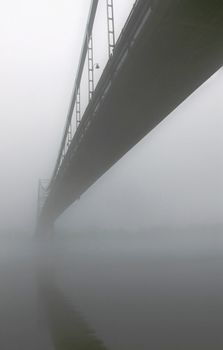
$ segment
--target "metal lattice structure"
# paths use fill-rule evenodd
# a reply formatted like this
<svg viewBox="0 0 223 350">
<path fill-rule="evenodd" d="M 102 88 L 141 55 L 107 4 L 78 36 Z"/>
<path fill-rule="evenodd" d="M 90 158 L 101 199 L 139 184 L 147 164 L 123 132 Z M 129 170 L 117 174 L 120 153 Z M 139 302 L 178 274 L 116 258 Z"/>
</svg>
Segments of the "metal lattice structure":
<svg viewBox="0 0 223 350">
<path fill-rule="evenodd" d="M 72 140 L 72 121 L 69 126 L 68 133 L 67 147 L 69 147 L 70 144 Z"/>
<path fill-rule="evenodd" d="M 107 16 L 108 34 L 108 52 L 110 58 L 112 56 L 115 45 L 115 33 L 114 16 L 114 9 L 113 0 L 106 0 L 107 4 Z"/>
<path fill-rule="evenodd" d="M 76 129 L 77 129 L 80 123 L 81 117 L 81 107 L 80 94 L 80 90 L 78 87 L 76 95 Z"/>
<path fill-rule="evenodd" d="M 94 89 L 94 66 L 93 49 L 93 43 L 92 34 L 89 39 L 88 48 L 88 91 L 89 101 L 90 101 L 93 95 Z"/>
<path fill-rule="evenodd" d="M 81 118 L 80 93 L 80 86 L 83 73 L 86 57 L 88 54 L 89 68 L 89 99 L 91 98 L 94 90 L 94 85 L 93 72 L 94 68 L 93 57 L 92 32 L 97 9 L 98 4 L 98 0 L 92 0 L 86 28 L 85 32 L 84 39 L 79 62 L 77 73 L 69 107 L 65 126 L 63 136 L 60 147 L 58 155 L 51 182 L 55 179 L 64 158 L 65 157 L 73 136 L 72 127 L 72 119 L 74 111 L 76 105 L 76 130 L 80 124 Z"/>
<path fill-rule="evenodd" d="M 91 94 L 91 98 L 85 109 L 80 103 L 82 99 L 82 89 L 87 87 L 83 94 L 83 101 L 88 95 L 87 83 L 81 86 L 82 75 L 85 63 L 89 65 L 90 74 L 94 70 L 93 53 L 93 44 L 91 47 L 92 32 L 98 1 L 92 0 L 77 73 L 62 140 L 54 172 L 49 186 L 42 191 L 42 186 L 39 186 L 39 209 L 45 204 L 41 211 L 40 227 L 52 225 L 55 220 L 69 205 L 75 201 L 130 149 L 141 139 L 157 125 L 182 102 L 222 66 L 223 52 L 221 43 L 223 35 L 223 2 L 219 0 L 198 1 L 188 0 L 177 1 L 171 0 L 136 0 L 116 43 L 115 42 L 113 0 L 103 0 L 107 10 L 107 17 L 106 34 L 108 28 L 108 38 L 109 58 L 97 84 L 88 89 Z M 73 119 L 76 110 L 76 130 L 70 131 L 74 124 Z M 88 83 L 94 83 L 94 77 L 89 74 Z M 88 54 L 92 48 L 92 55 Z"/>
<path fill-rule="evenodd" d="M 65 126 L 62 140 L 53 174 L 50 182 L 47 180 L 40 180 L 38 190 L 38 215 L 40 213 L 53 184 L 56 179 L 63 162 L 64 162 L 73 140 L 76 136 L 76 134 L 82 121 L 82 114 L 85 113 L 85 108 L 81 106 L 81 88 L 82 78 L 85 66 L 85 64 L 87 65 L 88 85 L 88 104 L 86 108 L 87 110 L 91 103 L 94 103 L 94 95 L 96 86 L 95 84 L 94 77 L 95 69 L 100 68 L 98 63 L 94 63 L 93 28 L 97 10 L 99 0 L 92 0 L 89 13 L 85 32 L 77 72 L 69 106 Z M 114 11 L 114 7 L 113 0 L 103 0 L 106 7 L 107 21 L 107 27 L 104 28 L 107 32 L 108 44 L 108 51 L 109 59 L 112 55 L 115 47 L 115 34 Z M 107 89 L 105 89 L 105 94 L 107 93 Z M 82 93 L 85 95 L 86 91 Z"/>
<path fill-rule="evenodd" d="M 85 62 L 87 57 L 88 71 L 88 98 L 89 104 L 91 100 L 92 100 L 95 88 L 94 77 L 94 68 L 98 69 L 99 67 L 98 63 L 94 65 L 93 38 L 92 34 L 94 22 L 98 5 L 98 0 L 92 0 L 83 42 L 77 73 L 69 107 L 63 136 L 59 151 L 57 160 L 55 168 L 53 173 L 51 183 L 57 175 L 61 165 L 66 155 L 75 133 L 79 126 L 81 121 L 81 105 L 80 88 Z M 115 45 L 115 36 L 114 15 L 114 11 L 113 0 L 103 0 L 106 1 L 107 13 L 108 48 L 109 56 L 110 58 L 112 56 Z M 72 119 L 75 111 L 76 122 L 72 123 Z"/>
</svg>

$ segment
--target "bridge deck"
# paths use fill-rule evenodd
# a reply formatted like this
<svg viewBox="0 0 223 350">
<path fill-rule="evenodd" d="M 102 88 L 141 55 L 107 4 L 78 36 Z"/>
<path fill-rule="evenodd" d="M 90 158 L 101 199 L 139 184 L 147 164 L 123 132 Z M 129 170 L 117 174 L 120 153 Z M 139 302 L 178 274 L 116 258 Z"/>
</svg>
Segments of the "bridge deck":
<svg viewBox="0 0 223 350">
<path fill-rule="evenodd" d="M 178 0 L 139 0 L 127 22 L 115 49 L 113 57 L 109 61 L 103 73 L 92 100 L 87 109 L 69 150 L 57 175 L 52 184 L 51 190 L 42 214 L 44 218 L 54 220 L 59 215 L 132 147 L 161 121 L 216 71 L 222 66 L 223 54 L 223 2 L 219 0 Z"/>
</svg>

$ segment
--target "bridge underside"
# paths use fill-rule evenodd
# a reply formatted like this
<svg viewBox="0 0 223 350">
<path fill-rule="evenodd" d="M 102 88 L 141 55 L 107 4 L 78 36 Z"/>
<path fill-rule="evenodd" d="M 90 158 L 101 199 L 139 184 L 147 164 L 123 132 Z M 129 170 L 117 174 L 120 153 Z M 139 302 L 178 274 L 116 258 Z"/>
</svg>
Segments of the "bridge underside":
<svg viewBox="0 0 223 350">
<path fill-rule="evenodd" d="M 113 76 L 111 87 L 101 102 L 96 114 L 91 114 L 91 109 L 87 109 L 82 121 L 87 118 L 90 122 L 78 141 L 74 139 L 52 186 L 51 191 L 43 209 L 42 216 L 43 221 L 53 221 L 73 202 L 77 199 L 104 173 L 144 136 L 151 130 L 215 72 L 222 66 L 223 54 L 223 0 L 154 0 L 145 24 L 141 26 L 141 31 L 129 47 L 123 64 L 117 74 Z M 149 1 L 141 1 L 142 6 L 148 6 Z M 108 65 L 103 74 L 110 74 Z M 131 20 L 124 30 L 128 31 L 128 26 L 132 25 Z M 115 59 L 116 51 L 111 61 Z M 134 24 L 134 14 L 132 20 Z"/>
</svg>

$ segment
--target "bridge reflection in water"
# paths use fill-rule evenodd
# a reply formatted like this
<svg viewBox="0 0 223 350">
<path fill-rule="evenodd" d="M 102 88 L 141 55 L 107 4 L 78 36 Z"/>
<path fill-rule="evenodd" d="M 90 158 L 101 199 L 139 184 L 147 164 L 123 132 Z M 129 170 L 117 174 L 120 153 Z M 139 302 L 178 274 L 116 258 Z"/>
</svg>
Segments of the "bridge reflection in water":
<svg viewBox="0 0 223 350">
<path fill-rule="evenodd" d="M 45 311 L 47 322 L 55 350 L 106 350 L 106 348 L 89 327 L 85 320 L 82 317 L 79 312 L 74 309 L 73 305 L 58 288 L 53 280 L 52 275 L 43 270 L 39 277 L 39 282 L 40 302 L 41 300 Z"/>
<path fill-rule="evenodd" d="M 10 238 L 0 239 L 0 322 L 0 349 L 9 350 L 27 349 L 34 350 L 105 350 L 106 348 L 100 340 L 96 333 L 83 318 L 80 312 L 76 311 L 74 306 L 75 298 L 70 301 L 57 286 L 55 274 L 54 264 L 49 264 L 49 260 L 52 260 L 52 250 L 42 246 L 36 245 L 31 238 L 20 237 L 11 239 Z"/>
<path fill-rule="evenodd" d="M 207 232 L 202 230 L 198 232 L 185 230 L 173 232 L 167 230 L 132 234 L 119 232 L 117 235 L 104 232 L 98 236 L 91 232 L 85 238 L 81 235 L 58 242 L 54 247 L 39 246 L 38 253 L 29 240 L 18 240 L 15 242 L 1 242 L 0 253 L 0 349 L 9 350 L 27 349 L 34 350 L 98 350 L 107 348 L 113 350 L 180 350 L 223 350 L 222 324 L 223 316 L 222 296 L 223 292 L 223 251 L 222 228 Z M 106 346 L 100 342 L 101 338 Z"/>
</svg>

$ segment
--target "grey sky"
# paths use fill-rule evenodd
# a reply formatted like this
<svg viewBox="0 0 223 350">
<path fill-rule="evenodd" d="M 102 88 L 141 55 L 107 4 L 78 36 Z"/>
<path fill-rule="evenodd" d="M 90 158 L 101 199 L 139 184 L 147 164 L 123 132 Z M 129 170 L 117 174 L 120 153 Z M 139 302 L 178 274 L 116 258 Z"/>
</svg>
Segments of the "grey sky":
<svg viewBox="0 0 223 350">
<path fill-rule="evenodd" d="M 35 214 L 38 177 L 49 178 L 52 172 L 62 133 L 80 51 L 90 0 L 19 0 L 6 0 L 1 2 L 0 25 L 0 92 L 0 113 L 1 123 L 0 136 L 1 142 L 0 223 L 1 227 L 22 225 Z M 223 74 L 221 70 L 216 76 L 181 106 L 96 184 L 71 210 L 69 216 L 70 220 L 79 220 L 80 226 L 83 210 L 87 209 L 89 225 L 99 225 L 101 220 L 111 224 L 143 225 L 162 223 L 216 222 L 222 220 L 222 177 L 223 169 L 222 150 L 223 106 L 221 93 L 223 82 Z M 102 71 L 107 55 L 105 23 L 104 22 L 105 0 L 100 0 L 99 11 L 95 25 L 95 60 L 100 63 Z M 114 0 L 115 8 L 117 37 L 134 1 L 130 0 Z"/>
</svg>

